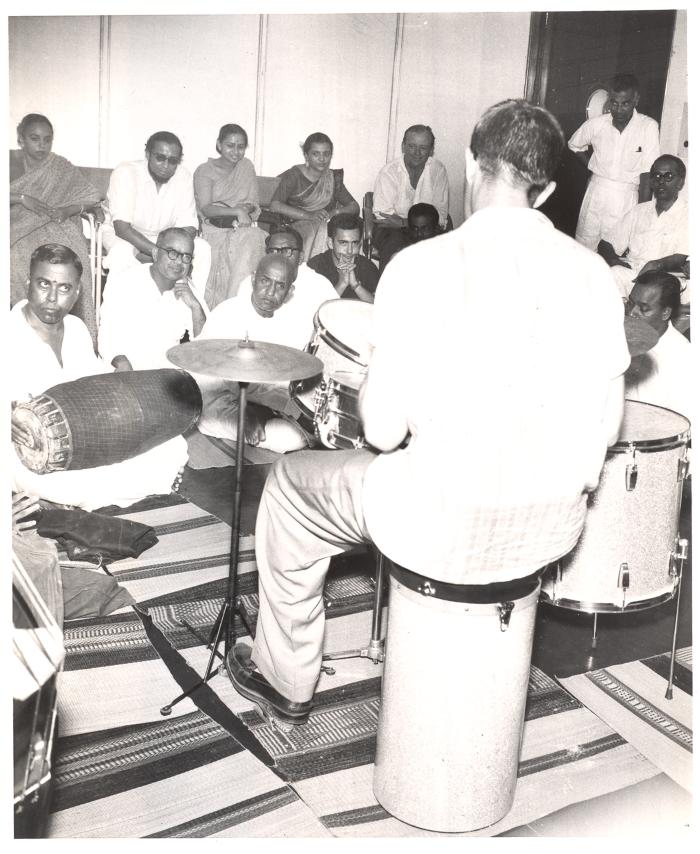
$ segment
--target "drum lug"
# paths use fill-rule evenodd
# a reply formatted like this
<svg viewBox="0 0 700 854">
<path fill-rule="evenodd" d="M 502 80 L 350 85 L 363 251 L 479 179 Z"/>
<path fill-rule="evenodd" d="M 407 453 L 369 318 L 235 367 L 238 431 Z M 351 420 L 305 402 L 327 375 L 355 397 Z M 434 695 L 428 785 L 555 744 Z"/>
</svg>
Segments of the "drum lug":
<svg viewBox="0 0 700 854">
<path fill-rule="evenodd" d="M 683 455 L 678 462 L 678 472 L 677 479 L 679 482 L 684 480 L 688 477 L 689 467 L 689 460 L 687 454 L 687 446 L 684 450 Z"/>
<path fill-rule="evenodd" d="M 501 632 L 505 632 L 508 628 L 510 623 L 511 615 L 513 611 L 515 602 L 511 601 L 501 603 L 497 606 L 498 610 Z"/>
<path fill-rule="evenodd" d="M 636 449 L 631 445 L 632 455 L 632 463 L 627 464 L 625 473 L 626 485 L 626 491 L 634 491 L 636 487 L 638 474 L 638 467 L 636 461 Z"/>
<path fill-rule="evenodd" d="M 629 589 L 630 583 L 630 571 L 627 563 L 620 564 L 618 579 L 618 587 L 622 589 L 623 593 L 623 598 L 622 607 L 624 610 L 627 590 Z"/>
<path fill-rule="evenodd" d="M 688 540 L 677 536 L 675 546 L 675 550 L 670 553 L 669 560 L 669 577 L 679 578 L 682 572 L 683 565 L 688 555 Z"/>
<path fill-rule="evenodd" d="M 428 581 L 425 581 L 417 587 L 417 592 L 418 592 L 425 596 L 435 596 L 436 590 L 432 584 Z"/>
</svg>

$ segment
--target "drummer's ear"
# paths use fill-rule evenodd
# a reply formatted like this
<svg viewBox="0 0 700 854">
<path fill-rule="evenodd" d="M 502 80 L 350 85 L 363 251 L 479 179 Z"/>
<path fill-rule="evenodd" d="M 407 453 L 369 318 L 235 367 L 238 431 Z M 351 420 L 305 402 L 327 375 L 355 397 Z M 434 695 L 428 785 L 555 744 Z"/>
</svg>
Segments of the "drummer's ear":
<svg viewBox="0 0 700 854">
<path fill-rule="evenodd" d="M 290 285 L 289 289 L 283 303 L 289 302 L 293 295 L 294 294 L 295 286 L 293 283 L 292 285 Z"/>
</svg>

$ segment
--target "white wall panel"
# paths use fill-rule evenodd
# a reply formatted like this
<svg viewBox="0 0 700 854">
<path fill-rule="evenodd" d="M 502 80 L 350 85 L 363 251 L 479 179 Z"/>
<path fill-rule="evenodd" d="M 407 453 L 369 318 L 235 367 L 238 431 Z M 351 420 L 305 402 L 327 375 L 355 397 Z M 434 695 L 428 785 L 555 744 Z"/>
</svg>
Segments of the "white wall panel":
<svg viewBox="0 0 700 854">
<path fill-rule="evenodd" d="M 345 184 L 360 204 L 364 192 L 372 189 L 377 171 L 385 162 L 389 114 L 396 14 L 333 14 L 329 15 L 272 15 L 269 20 L 264 107 L 264 142 L 261 172 L 272 175 L 302 162 L 300 145 L 311 132 L 321 131 L 330 136 L 334 144 L 333 167 L 345 169 Z"/>
<path fill-rule="evenodd" d="M 679 10 L 677 14 L 668 72 L 663 111 L 660 124 L 660 143 L 662 152 L 674 154 L 683 158 L 687 164 L 688 150 L 683 144 L 688 139 L 687 112 L 688 95 L 687 72 L 687 14 L 685 10 Z"/>
<path fill-rule="evenodd" d="M 113 166 L 122 161 L 142 157 L 145 140 L 156 130 L 171 130 L 183 141 L 185 165 L 192 171 L 209 157 L 216 156 L 215 143 L 220 125 L 231 122 L 241 124 L 248 133 L 251 146 L 248 154 L 252 158 L 254 139 L 259 17 L 255 15 L 175 15 L 171 16 L 113 16 L 111 24 L 111 40 L 109 126 L 106 165 Z"/>
<path fill-rule="evenodd" d="M 55 135 L 54 151 L 81 165 L 95 165 L 98 159 L 99 119 L 99 72 L 100 22 L 98 16 L 70 17 L 34 17 L 9 17 L 9 142 L 9 148 L 17 148 L 16 127 L 23 116 L 31 112 L 43 113 L 53 123 Z"/>
<path fill-rule="evenodd" d="M 430 125 L 436 136 L 435 156 L 446 165 L 450 182 L 450 210 L 455 226 L 463 222 L 464 151 L 476 121 L 485 108 L 506 97 L 523 97 L 529 32 L 529 13 L 464 13 L 460 14 L 409 14 L 405 16 L 404 33 L 398 101 L 397 130 L 394 156 L 398 156 L 403 132 L 408 126 L 419 123 Z"/>
</svg>

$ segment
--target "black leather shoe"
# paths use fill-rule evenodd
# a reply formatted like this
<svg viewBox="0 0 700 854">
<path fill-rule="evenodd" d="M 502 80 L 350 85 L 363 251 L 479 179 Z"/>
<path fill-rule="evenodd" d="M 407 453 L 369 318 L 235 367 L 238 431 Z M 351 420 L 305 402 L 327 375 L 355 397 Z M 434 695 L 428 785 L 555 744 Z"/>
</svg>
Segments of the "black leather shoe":
<svg viewBox="0 0 700 854">
<path fill-rule="evenodd" d="M 294 702 L 287 699 L 274 688 L 256 668 L 250 657 L 251 648 L 239 642 L 228 654 L 225 662 L 226 670 L 235 689 L 243 696 L 260 705 L 264 714 L 276 723 L 279 722 L 286 725 L 300 725 L 306 723 L 313 704 L 311 700 L 304 702 Z"/>
</svg>

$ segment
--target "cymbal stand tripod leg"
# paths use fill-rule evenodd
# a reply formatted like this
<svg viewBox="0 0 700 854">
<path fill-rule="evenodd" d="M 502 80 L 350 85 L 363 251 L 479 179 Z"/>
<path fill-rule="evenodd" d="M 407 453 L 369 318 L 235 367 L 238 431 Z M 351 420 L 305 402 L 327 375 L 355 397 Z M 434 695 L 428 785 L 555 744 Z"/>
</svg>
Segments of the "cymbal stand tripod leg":
<svg viewBox="0 0 700 854">
<path fill-rule="evenodd" d="M 240 538 L 241 488 L 243 461 L 243 449 L 245 441 L 245 419 L 246 397 L 248 383 L 239 381 L 239 402 L 234 490 L 234 507 L 231 534 L 231 545 L 227 589 L 227 593 L 211 632 L 208 645 L 211 650 L 204 676 L 194 685 L 178 696 L 160 710 L 161 715 L 166 716 L 171 714 L 173 706 L 185 699 L 219 672 L 218 668 L 213 667 L 215 657 L 222 657 L 218 650 L 223 635 L 224 643 L 224 660 L 235 643 L 235 631 L 234 612 L 237 607 L 236 598 L 236 588 Z"/>
</svg>

